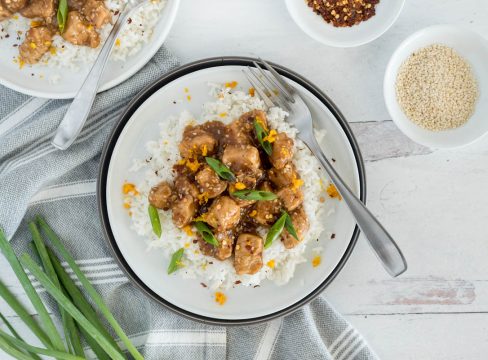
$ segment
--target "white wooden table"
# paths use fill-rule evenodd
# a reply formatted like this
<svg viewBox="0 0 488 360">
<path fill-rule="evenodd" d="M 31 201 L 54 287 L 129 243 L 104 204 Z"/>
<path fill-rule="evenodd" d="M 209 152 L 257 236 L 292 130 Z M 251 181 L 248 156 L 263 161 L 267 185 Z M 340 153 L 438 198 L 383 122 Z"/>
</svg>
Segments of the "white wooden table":
<svg viewBox="0 0 488 360">
<path fill-rule="evenodd" d="M 350 259 L 341 273 L 325 292 L 326 296 L 364 335 L 381 358 L 398 360 L 409 359 L 487 359 L 488 353 L 488 220 L 488 138 L 472 146 L 452 151 L 432 151 L 412 143 L 399 132 L 391 122 L 383 101 L 382 82 L 387 61 L 398 44 L 411 33 L 429 25 L 446 23 L 462 25 L 488 36 L 488 0 L 408 0 L 404 10 L 396 24 L 378 40 L 359 48 L 339 49 L 323 46 L 302 33 L 289 16 L 282 0 L 184 0 L 167 44 L 184 63 L 206 57 L 224 55 L 257 55 L 284 65 L 310 79 L 333 99 L 350 122 L 360 144 L 366 163 L 369 206 L 391 232 L 403 250 L 409 263 L 409 271 L 397 279 L 391 279 L 382 268 L 369 248 L 365 239 L 361 237 Z M 0 271 L 7 278 L 9 269 L 1 258 Z M 13 290 L 20 295 L 20 289 L 12 282 Z"/>
</svg>

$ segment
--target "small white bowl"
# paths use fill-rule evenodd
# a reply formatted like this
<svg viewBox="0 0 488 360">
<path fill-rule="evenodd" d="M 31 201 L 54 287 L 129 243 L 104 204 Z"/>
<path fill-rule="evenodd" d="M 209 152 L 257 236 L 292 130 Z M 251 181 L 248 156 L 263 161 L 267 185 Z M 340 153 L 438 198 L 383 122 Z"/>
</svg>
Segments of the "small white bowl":
<svg viewBox="0 0 488 360">
<path fill-rule="evenodd" d="M 397 19 L 403 8 L 405 0 L 381 0 L 376 7 L 376 14 L 372 18 L 351 27 L 338 28 L 326 22 L 321 16 L 314 13 L 304 0 L 285 0 L 288 11 L 295 22 L 306 34 L 318 41 L 326 45 L 345 48 L 359 46 L 371 42 L 386 32 L 393 24 Z"/>
<path fill-rule="evenodd" d="M 433 148 L 449 148 L 458 147 L 470 144 L 484 135 L 488 132 L 488 40 L 477 33 L 458 27 L 446 25 L 439 25 L 423 29 L 415 33 L 402 42 L 392 56 L 386 69 L 384 81 L 384 98 L 391 117 L 401 131 L 415 142 Z M 466 124 L 458 128 L 436 132 L 424 129 L 409 120 L 402 110 L 397 100 L 395 87 L 398 71 L 403 62 L 415 51 L 433 44 L 441 44 L 452 48 L 470 63 L 478 85 L 479 97 L 477 101 L 475 111 Z"/>
</svg>

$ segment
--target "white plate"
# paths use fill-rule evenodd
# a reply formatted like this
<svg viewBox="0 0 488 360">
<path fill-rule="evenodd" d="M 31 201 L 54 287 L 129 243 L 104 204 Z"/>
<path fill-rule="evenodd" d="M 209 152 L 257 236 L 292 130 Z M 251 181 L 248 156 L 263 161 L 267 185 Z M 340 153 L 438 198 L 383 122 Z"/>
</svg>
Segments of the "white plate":
<svg viewBox="0 0 488 360">
<path fill-rule="evenodd" d="M 158 122 L 185 109 L 198 116 L 204 102 L 211 101 L 207 84 L 211 82 L 220 83 L 236 80 L 246 91 L 250 86 L 242 75 L 241 66 L 218 66 L 191 72 L 175 79 L 155 92 L 138 107 L 124 126 L 124 117 L 115 131 L 104 152 L 99 183 L 99 200 L 102 217 L 109 241 L 130 277 L 156 299 L 175 310 L 193 318 L 210 322 L 227 321 L 237 323 L 270 316 L 303 301 L 335 276 L 344 263 L 355 241 L 355 222 L 345 204 L 339 201 L 335 213 L 327 219 L 325 232 L 319 242 L 311 241 L 307 248 L 307 262 L 298 266 L 294 278 L 285 286 L 277 286 L 266 280 L 257 289 L 238 286 L 225 292 L 228 299 L 223 307 L 214 302 L 214 293 L 200 285 L 201 279 L 185 280 L 176 275 L 167 276 L 166 271 L 169 260 L 160 251 L 147 252 L 145 241 L 130 228 L 130 220 L 124 207 L 120 186 L 128 179 L 137 182 L 143 174 L 129 173 L 133 158 L 145 157 L 145 142 L 158 138 L 159 131 Z M 361 188 L 360 179 L 362 175 L 360 155 L 356 157 L 350 142 L 340 123 L 320 100 L 302 86 L 295 84 L 305 98 L 319 126 L 328 130 L 322 145 L 327 155 L 336 160 L 335 167 L 358 196 Z M 322 264 L 315 269 L 311 264 L 311 249 L 317 246 L 324 246 Z M 192 98 L 191 102 L 187 102 L 184 88 L 188 88 Z M 333 241 L 329 237 L 331 233 L 337 234 Z M 141 100 L 136 100 L 135 108 Z"/>
<path fill-rule="evenodd" d="M 392 56 L 387 67 L 384 80 L 384 96 L 387 108 L 393 120 L 402 132 L 416 142 L 434 148 L 449 148 L 463 146 L 473 142 L 488 132 L 488 122 L 486 118 L 488 111 L 488 40 L 475 32 L 453 26 L 439 25 L 423 29 L 408 37 L 397 49 Z M 402 110 L 397 100 L 395 88 L 396 80 L 400 66 L 413 52 L 433 44 L 441 44 L 451 47 L 469 62 L 478 82 L 479 96 L 474 114 L 465 125 L 455 129 L 435 132 L 424 129 L 409 120 Z"/>
<path fill-rule="evenodd" d="M 401 13 L 405 0 L 381 0 L 376 7 L 376 15 L 366 21 L 352 27 L 338 28 L 326 22 L 321 16 L 314 13 L 304 0 L 285 0 L 289 12 L 294 21 L 303 31 L 316 40 L 326 45 L 337 47 L 353 47 L 362 45 L 372 41 L 384 34 L 393 24 Z"/>
<path fill-rule="evenodd" d="M 11 45 L 18 42 L 11 38 L 8 42 L 6 38 L 0 42 L 0 46 L 3 59 L 0 63 L 0 84 L 22 93 L 37 97 L 57 99 L 66 99 L 74 97 L 90 69 L 92 64 L 85 64 L 76 72 L 69 69 L 55 69 L 44 66 L 30 66 L 26 65 L 20 70 L 19 65 L 9 60 L 18 56 L 18 48 Z M 172 26 L 175 19 L 180 0 L 168 0 L 154 29 L 151 39 L 148 43 L 143 44 L 139 52 L 123 61 L 116 61 L 110 60 L 107 64 L 101 82 L 99 92 L 107 90 L 121 83 L 133 75 L 146 64 L 163 44 Z M 52 75 L 62 75 L 61 79 L 55 84 L 51 83 Z"/>
</svg>

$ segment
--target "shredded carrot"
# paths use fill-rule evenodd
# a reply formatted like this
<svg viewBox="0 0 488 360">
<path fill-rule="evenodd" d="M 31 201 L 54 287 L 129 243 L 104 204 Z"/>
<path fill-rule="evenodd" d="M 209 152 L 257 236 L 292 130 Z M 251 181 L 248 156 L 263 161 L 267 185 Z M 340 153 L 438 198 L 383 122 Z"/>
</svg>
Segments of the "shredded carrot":
<svg viewBox="0 0 488 360">
<path fill-rule="evenodd" d="M 340 200 L 342 200 L 342 198 L 336 187 L 331 183 L 327 188 L 327 190 L 326 190 L 328 194 L 331 198 L 337 198 Z"/>
<path fill-rule="evenodd" d="M 319 266 L 321 263 L 321 257 L 319 256 L 315 256 L 312 260 L 312 266 L 315 267 Z"/>
<path fill-rule="evenodd" d="M 221 292 L 216 292 L 215 295 L 215 301 L 220 305 L 224 305 L 227 300 L 227 299 L 226 295 Z"/>
</svg>

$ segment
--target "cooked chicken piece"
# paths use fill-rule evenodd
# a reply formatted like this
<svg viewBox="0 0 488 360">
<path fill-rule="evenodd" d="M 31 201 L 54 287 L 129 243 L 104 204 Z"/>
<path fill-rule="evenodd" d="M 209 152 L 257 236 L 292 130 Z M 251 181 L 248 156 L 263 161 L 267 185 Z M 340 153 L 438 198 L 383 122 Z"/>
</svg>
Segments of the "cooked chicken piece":
<svg viewBox="0 0 488 360">
<path fill-rule="evenodd" d="M 168 182 L 164 181 L 151 188 L 148 197 L 149 203 L 159 209 L 168 210 L 170 209 L 173 203 L 176 199 L 176 196 L 171 186 Z"/>
<path fill-rule="evenodd" d="M 24 41 L 21 45 L 19 49 L 20 58 L 27 64 L 34 64 L 38 62 L 44 54 L 48 51 L 50 47 L 53 34 L 50 29 L 46 26 L 40 26 L 29 29 L 26 35 L 26 37 Z"/>
<path fill-rule="evenodd" d="M 208 132 L 198 127 L 187 126 L 184 131 L 182 140 L 179 145 L 179 149 L 180 153 L 183 158 L 189 158 L 193 157 L 197 155 L 207 154 L 203 156 L 205 156 L 214 154 L 217 149 L 217 140 Z"/>
<path fill-rule="evenodd" d="M 272 144 L 272 153 L 270 157 L 270 161 L 274 167 L 278 169 L 282 169 L 285 165 L 291 161 L 293 157 L 293 147 L 294 143 L 292 139 L 288 137 L 285 133 L 279 133 L 276 137 L 275 141 Z"/>
<path fill-rule="evenodd" d="M 261 237 L 251 234 L 244 233 L 239 235 L 235 249 L 235 254 L 234 265 L 237 275 L 247 274 L 251 275 L 257 273 L 263 266 L 262 254 L 263 250 L 263 241 Z"/>
<path fill-rule="evenodd" d="M 172 208 L 172 219 L 174 223 L 178 228 L 182 228 L 187 225 L 191 222 L 196 212 L 196 207 L 194 199 L 190 196 L 187 195 L 182 198 L 175 201 Z"/>
<path fill-rule="evenodd" d="M 214 200 L 208 211 L 205 219 L 208 224 L 220 231 L 227 230 L 237 225 L 240 219 L 240 208 L 233 199 L 227 196 L 222 196 Z"/>
<path fill-rule="evenodd" d="M 253 208 L 256 212 L 253 217 L 254 221 L 261 225 L 272 225 L 277 219 L 281 209 L 281 204 L 279 198 L 274 200 L 262 201 L 257 201 Z M 268 182 L 264 182 L 260 187 L 260 190 L 265 191 L 273 192 L 273 190 Z"/>
<path fill-rule="evenodd" d="M 300 189 L 296 189 L 292 187 L 287 187 L 282 189 L 276 193 L 281 200 L 283 204 L 287 211 L 292 211 L 302 204 L 303 200 L 303 194 L 301 190 Z"/>
<path fill-rule="evenodd" d="M 281 189 L 281 188 L 286 187 L 293 186 L 295 181 L 299 178 L 293 163 L 288 163 L 281 169 L 272 168 L 268 172 L 269 178 L 274 185 Z"/>
<path fill-rule="evenodd" d="M 100 44 L 100 38 L 94 27 L 85 21 L 81 15 L 78 11 L 69 11 L 66 24 L 62 37 L 66 40 L 75 45 L 83 45 L 95 48 Z"/>
<path fill-rule="evenodd" d="M 85 18 L 88 21 L 96 27 L 94 28 L 100 29 L 105 25 L 111 22 L 112 16 L 109 10 L 106 6 L 104 2 L 99 0 L 87 0 L 84 4 L 81 9 L 81 13 Z"/>
<path fill-rule="evenodd" d="M 82 8 L 85 3 L 85 0 L 68 0 L 68 8 L 71 10 L 76 10 L 81 11 Z"/>
<path fill-rule="evenodd" d="M 232 231 L 225 231 L 221 232 L 215 232 L 214 235 L 219 242 L 219 246 L 216 247 L 206 242 L 200 237 L 198 238 L 200 250 L 203 254 L 208 256 L 212 256 L 219 260 L 224 260 L 232 256 L 233 247 L 234 241 L 234 236 Z"/>
<path fill-rule="evenodd" d="M 28 18 L 42 18 L 48 23 L 52 22 L 56 12 L 57 8 L 56 9 L 57 2 L 54 0 L 30 0 L 27 6 L 20 10 L 21 15 Z"/>
<path fill-rule="evenodd" d="M 192 182 L 185 176 L 178 176 L 175 180 L 174 186 L 175 190 L 179 196 L 180 198 L 186 196 L 191 196 L 195 201 L 198 197 L 199 193 L 197 186 Z"/>
<path fill-rule="evenodd" d="M 0 8 L 3 5 L 7 10 L 13 13 L 17 12 L 26 6 L 28 0 L 1 0 L 0 4 Z"/>
<path fill-rule="evenodd" d="M 222 162 L 227 166 L 238 176 L 242 174 L 259 174 L 260 172 L 261 163 L 258 149 L 256 147 L 248 145 L 229 145 L 224 150 L 222 158 Z"/>
<path fill-rule="evenodd" d="M 3 6 L 1 2 L 0 3 L 0 21 L 7 19 L 12 16 L 12 12 L 7 9 L 7 8 Z"/>
<path fill-rule="evenodd" d="M 207 198 L 215 198 L 227 189 L 227 183 L 219 178 L 219 176 L 208 166 L 203 166 L 205 167 L 196 174 L 195 179 L 199 186 L 202 193 L 206 194 Z"/>
<path fill-rule="evenodd" d="M 305 233 L 309 229 L 309 224 L 308 219 L 303 207 L 299 207 L 290 214 L 292 221 L 294 227 L 300 240 L 298 242 L 285 228 L 281 235 L 282 240 L 285 248 L 290 249 L 296 246 L 302 240 Z"/>
<path fill-rule="evenodd" d="M 258 117 L 259 121 L 267 128 L 267 122 L 266 113 L 260 110 L 254 110 L 244 114 L 238 119 L 235 120 L 228 125 L 228 134 L 229 138 L 227 139 L 228 143 L 234 144 L 247 145 L 252 145 L 254 136 L 254 120 Z"/>
</svg>

